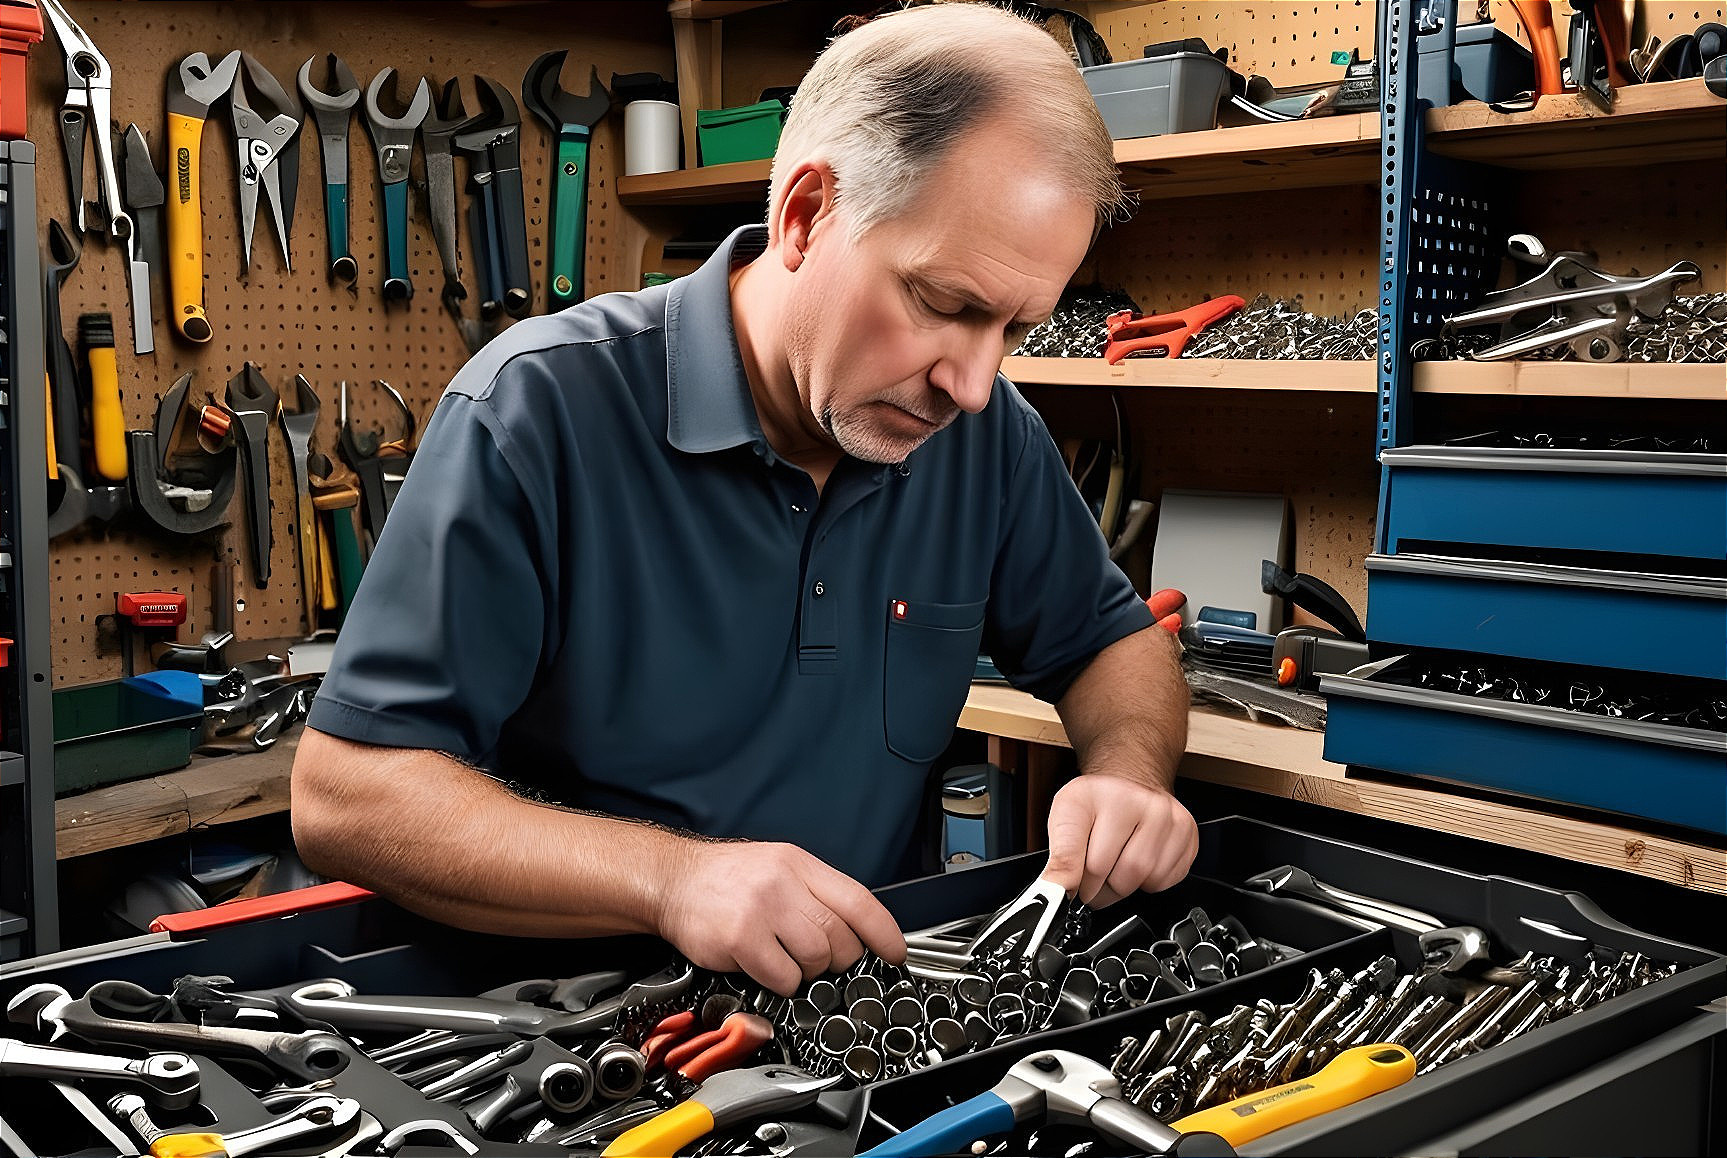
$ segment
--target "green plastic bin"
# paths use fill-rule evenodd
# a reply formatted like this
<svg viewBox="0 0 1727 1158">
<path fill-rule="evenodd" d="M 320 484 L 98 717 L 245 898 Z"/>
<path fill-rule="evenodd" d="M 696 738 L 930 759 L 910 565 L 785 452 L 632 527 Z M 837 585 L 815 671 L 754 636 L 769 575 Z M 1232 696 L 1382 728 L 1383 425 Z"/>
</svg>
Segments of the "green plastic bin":
<svg viewBox="0 0 1727 1158">
<path fill-rule="evenodd" d="M 771 158 L 777 145 L 786 110 L 779 100 L 765 100 L 752 105 L 718 110 L 698 110 L 698 139 L 701 165 L 711 165 Z"/>
<path fill-rule="evenodd" d="M 184 702 L 152 693 L 148 686 L 121 679 L 53 691 L 55 788 L 57 797 L 187 766 L 202 726 L 203 710 Z"/>
</svg>

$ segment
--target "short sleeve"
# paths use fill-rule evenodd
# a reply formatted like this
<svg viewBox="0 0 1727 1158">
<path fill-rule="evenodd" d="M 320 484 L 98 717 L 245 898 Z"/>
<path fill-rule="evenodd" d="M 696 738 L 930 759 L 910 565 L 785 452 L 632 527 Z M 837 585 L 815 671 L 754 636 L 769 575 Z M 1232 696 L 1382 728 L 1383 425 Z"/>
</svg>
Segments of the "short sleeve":
<svg viewBox="0 0 1727 1158">
<path fill-rule="evenodd" d="M 444 751 L 483 765 L 494 756 L 503 724 L 524 702 L 541 660 L 554 570 L 542 564 L 542 539 L 528 491 L 506 457 L 507 433 L 486 401 L 447 392 L 428 426 L 367 566 L 307 723 L 321 731 L 363 743 Z"/>
<path fill-rule="evenodd" d="M 1154 624 L 1151 614 L 1119 567 L 1109 559 L 1106 542 L 1063 464 L 1057 447 L 1036 411 L 1014 393 L 1002 391 L 1022 409 L 1024 442 L 1008 483 L 994 568 L 984 647 L 1011 684 L 1047 702 L 1056 703 L 1097 653 L 1121 638 Z"/>
</svg>

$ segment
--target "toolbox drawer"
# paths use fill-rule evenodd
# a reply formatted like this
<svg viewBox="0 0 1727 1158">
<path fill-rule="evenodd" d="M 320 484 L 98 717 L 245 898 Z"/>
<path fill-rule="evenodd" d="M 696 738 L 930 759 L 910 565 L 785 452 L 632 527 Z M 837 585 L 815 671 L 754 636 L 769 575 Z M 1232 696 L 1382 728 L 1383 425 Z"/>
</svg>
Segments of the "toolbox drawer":
<svg viewBox="0 0 1727 1158">
<path fill-rule="evenodd" d="M 1597 570 L 1575 567 L 1452 558 L 1421 554 L 1375 555 L 1368 557 L 1368 638 L 1402 647 L 1427 647 L 1713 679 L 1727 679 L 1727 580 Z"/>
<path fill-rule="evenodd" d="M 1396 682 L 1411 658 L 1402 656 L 1358 668 L 1348 675 L 1323 675 L 1320 682 L 1329 712 L 1324 751 L 1327 760 L 1452 781 L 1636 816 L 1727 835 L 1727 733 L 1617 718 L 1543 705 L 1486 700 Z"/>
<path fill-rule="evenodd" d="M 1380 461 L 1387 469 L 1385 551 L 1398 554 L 1409 540 L 1657 555 L 1706 560 L 1727 559 L 1727 455 L 1707 453 L 1628 452 L 1437 446 L 1417 446 L 1383 450 Z"/>
</svg>

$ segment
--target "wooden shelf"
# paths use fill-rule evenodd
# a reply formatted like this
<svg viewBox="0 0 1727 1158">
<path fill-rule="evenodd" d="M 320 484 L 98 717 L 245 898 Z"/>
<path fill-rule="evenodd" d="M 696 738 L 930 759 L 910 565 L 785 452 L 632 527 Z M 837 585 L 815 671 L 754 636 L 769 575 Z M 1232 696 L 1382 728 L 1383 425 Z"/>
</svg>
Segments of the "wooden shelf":
<svg viewBox="0 0 1727 1158">
<path fill-rule="evenodd" d="M 1420 362 L 1415 365 L 1414 391 L 1428 393 L 1664 399 L 1727 400 L 1727 366 L 1719 363 L 1591 363 L 1564 361 L 1449 362 Z"/>
<path fill-rule="evenodd" d="M 1609 821 L 1588 821 L 1546 813 L 1536 808 L 1449 792 L 1441 785 L 1419 786 L 1356 777 L 1323 757 L 1323 734 L 1252 722 L 1203 707 L 1190 710 L 1187 755 L 1179 771 L 1182 776 L 1307 802 L 1370 817 L 1400 822 L 1626 871 L 1701 891 L 1727 895 L 1727 852 L 1700 843 L 1646 833 Z M 1022 692 L 1001 686 L 974 685 L 958 723 L 963 728 L 1028 744 L 1068 747 L 1067 737 L 1055 709 Z"/>
<path fill-rule="evenodd" d="M 1378 389 L 1374 363 L 1367 361 L 1128 358 L 1112 367 L 1100 358 L 1009 357 L 1003 360 L 1002 373 L 1015 384 L 1131 388 L 1197 388 L 1372 393 Z"/>
<path fill-rule="evenodd" d="M 1717 159 L 1727 156 L 1727 103 L 1709 93 L 1701 79 L 1628 86 L 1616 91 L 1614 113 L 1604 113 L 1579 93 L 1543 97 L 1532 111 L 1500 114 L 1481 102 L 1472 101 L 1428 112 L 1426 126 L 1427 144 L 1435 153 L 1512 168 L 1532 170 L 1575 169 Z"/>
<path fill-rule="evenodd" d="M 769 160 L 753 160 L 652 174 L 619 177 L 617 184 L 619 200 L 627 205 L 680 205 L 721 204 L 760 199 L 765 200 L 771 166 Z"/>
<path fill-rule="evenodd" d="M 99 788 L 56 801 L 56 857 L 64 859 L 287 810 L 289 806 L 289 780 L 297 744 L 297 734 L 262 752 L 216 757 L 195 756 L 186 769 Z"/>
<path fill-rule="evenodd" d="M 1380 122 L 1378 113 L 1363 113 L 1272 124 L 1263 124 L 1116 141 L 1115 152 L 1125 183 L 1145 200 L 1267 190 L 1369 184 L 1378 177 Z"/>
<path fill-rule="evenodd" d="M 1357 114 L 1330 118 L 1116 141 L 1116 155 L 1125 182 L 1147 200 L 1260 190 L 1370 183 L 1377 174 L 1379 147 L 1379 115 Z M 618 199 L 626 205 L 694 205 L 766 199 L 770 161 L 758 160 L 618 178 Z"/>
</svg>

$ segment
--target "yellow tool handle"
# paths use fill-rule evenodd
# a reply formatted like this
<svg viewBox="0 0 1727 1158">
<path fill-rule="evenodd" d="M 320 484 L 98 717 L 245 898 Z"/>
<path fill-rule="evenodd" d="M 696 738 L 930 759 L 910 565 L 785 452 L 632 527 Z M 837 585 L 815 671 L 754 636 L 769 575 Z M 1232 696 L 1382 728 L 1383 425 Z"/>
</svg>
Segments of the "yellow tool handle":
<svg viewBox="0 0 1727 1158">
<path fill-rule="evenodd" d="M 166 198 L 170 288 L 175 325 L 188 340 L 201 343 L 209 341 L 213 332 L 203 307 L 203 267 L 204 249 L 199 178 L 202 119 L 168 113 L 169 194 Z"/>
<path fill-rule="evenodd" d="M 1375 1044 L 1348 1049 L 1312 1076 L 1188 1115 L 1170 1124 L 1177 1132 L 1212 1132 L 1232 1145 L 1241 1145 L 1273 1131 L 1353 1103 L 1406 1082 L 1415 1074 L 1415 1060 L 1408 1050 L 1393 1044 Z"/>
<path fill-rule="evenodd" d="M 149 1152 L 155 1158 L 226 1158 L 227 1153 L 222 1135 L 214 1133 L 192 1133 L 164 1134 L 151 1143 Z"/>
<path fill-rule="evenodd" d="M 45 373 L 44 380 L 46 401 L 45 410 L 47 476 L 50 481 L 58 479 L 59 473 L 54 427 L 52 385 L 50 380 Z"/>
<path fill-rule="evenodd" d="M 111 346 L 89 348 L 87 355 L 91 376 L 91 420 L 96 472 L 111 482 L 124 482 L 127 477 L 127 459 L 125 419 L 121 403 L 115 349 Z"/>
<path fill-rule="evenodd" d="M 338 605 L 337 584 L 334 560 L 330 543 L 330 533 L 325 529 L 322 512 L 315 512 L 314 532 L 317 546 L 317 607 L 324 612 L 334 611 Z"/>
<path fill-rule="evenodd" d="M 603 1151 L 602 1158 L 671 1158 L 678 1150 L 714 1130 L 715 1120 L 707 1107 L 695 1101 L 687 1101 L 623 1133 Z"/>
</svg>

